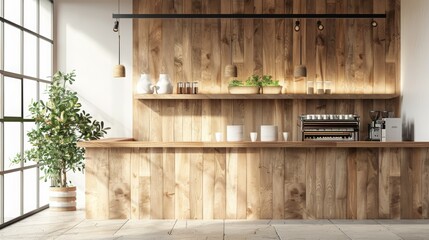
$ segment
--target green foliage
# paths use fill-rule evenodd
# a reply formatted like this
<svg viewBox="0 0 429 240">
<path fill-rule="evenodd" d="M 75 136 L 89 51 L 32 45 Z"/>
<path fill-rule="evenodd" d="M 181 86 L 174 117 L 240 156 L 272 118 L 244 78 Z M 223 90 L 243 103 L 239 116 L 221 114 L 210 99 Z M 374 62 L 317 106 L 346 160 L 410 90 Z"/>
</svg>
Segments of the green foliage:
<svg viewBox="0 0 429 240">
<path fill-rule="evenodd" d="M 273 80 L 271 75 L 263 75 L 261 79 L 261 86 L 280 86 L 278 80 Z"/>
<path fill-rule="evenodd" d="M 69 171 L 83 171 L 84 167 L 84 159 L 85 149 L 77 146 L 77 142 L 84 140 L 93 140 L 101 138 L 107 133 L 108 127 L 104 127 L 104 123 L 92 119 L 91 115 L 82 110 L 76 92 L 66 89 L 67 84 L 71 85 L 75 80 L 75 71 L 67 74 L 59 72 L 53 76 L 52 83 L 46 91 L 49 95 L 49 99 L 46 103 L 42 100 L 32 103 L 29 108 L 32 118 L 35 120 L 36 128 L 26 133 L 33 148 L 25 152 L 22 159 L 19 153 L 12 161 L 16 163 L 23 161 L 34 161 L 41 164 L 41 169 L 44 173 L 43 180 L 51 179 L 54 186 L 61 187 L 67 187 L 67 178 L 66 173 Z"/>
<path fill-rule="evenodd" d="M 280 86 L 278 80 L 273 80 L 271 75 L 264 75 L 261 77 L 258 75 L 253 75 L 249 77 L 248 77 L 245 82 L 234 79 L 235 80 L 230 81 L 229 86 L 256 86 L 262 87 L 267 86 Z"/>
<path fill-rule="evenodd" d="M 242 81 L 235 79 L 231 81 L 230 80 L 229 86 L 232 87 L 242 86 L 244 85 Z"/>
<path fill-rule="evenodd" d="M 257 75 L 253 75 L 249 77 L 245 82 L 245 86 L 260 86 L 260 77 Z"/>
</svg>

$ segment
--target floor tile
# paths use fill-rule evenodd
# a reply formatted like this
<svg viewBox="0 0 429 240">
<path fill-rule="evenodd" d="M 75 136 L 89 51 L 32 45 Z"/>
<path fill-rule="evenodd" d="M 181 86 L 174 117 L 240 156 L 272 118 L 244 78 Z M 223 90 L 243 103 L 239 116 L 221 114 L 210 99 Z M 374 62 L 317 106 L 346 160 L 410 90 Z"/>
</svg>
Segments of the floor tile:
<svg viewBox="0 0 429 240">
<path fill-rule="evenodd" d="M 45 210 L 13 225 L 0 230 L 0 240 L 28 239 L 43 240 L 49 239 L 62 240 L 92 239 L 114 240 L 118 239 L 141 240 L 157 239 L 164 240 L 191 240 L 214 240 L 229 239 L 233 240 L 248 239 L 279 239 L 283 240 L 296 239 L 325 239 L 329 240 L 340 239 L 348 239 L 359 240 L 367 239 L 388 240 L 395 239 L 418 240 L 429 240 L 429 220 L 255 220 L 129 220 L 86 220 L 84 211 L 68 212 L 56 212 Z"/>
</svg>

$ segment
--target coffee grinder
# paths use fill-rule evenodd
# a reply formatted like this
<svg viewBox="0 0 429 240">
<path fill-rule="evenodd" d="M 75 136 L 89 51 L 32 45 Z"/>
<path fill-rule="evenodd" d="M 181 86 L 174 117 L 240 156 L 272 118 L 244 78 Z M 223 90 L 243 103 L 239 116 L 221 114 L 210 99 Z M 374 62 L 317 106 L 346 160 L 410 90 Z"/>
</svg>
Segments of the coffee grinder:
<svg viewBox="0 0 429 240">
<path fill-rule="evenodd" d="M 368 123 L 368 139 L 371 141 L 381 141 L 382 137 L 382 130 L 384 127 L 384 122 L 380 117 L 381 112 L 379 111 L 370 111 L 369 114 L 372 121 L 369 125 Z"/>
</svg>

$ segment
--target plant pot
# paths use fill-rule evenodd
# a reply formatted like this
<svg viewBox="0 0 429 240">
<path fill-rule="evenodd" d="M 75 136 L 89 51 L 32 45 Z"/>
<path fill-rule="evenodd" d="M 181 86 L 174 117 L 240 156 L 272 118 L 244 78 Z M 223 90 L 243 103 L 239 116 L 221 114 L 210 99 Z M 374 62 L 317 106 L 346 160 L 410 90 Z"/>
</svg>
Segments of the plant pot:
<svg viewBox="0 0 429 240">
<path fill-rule="evenodd" d="M 282 86 L 266 86 L 262 87 L 262 94 L 280 94 L 282 89 Z"/>
<path fill-rule="evenodd" d="M 229 86 L 228 89 L 230 94 L 259 94 L 259 87 L 249 86 Z"/>
<path fill-rule="evenodd" d="M 73 187 L 50 187 L 50 191 L 49 204 L 51 210 L 58 211 L 75 211 L 76 209 L 76 188 L 75 186 Z"/>
</svg>

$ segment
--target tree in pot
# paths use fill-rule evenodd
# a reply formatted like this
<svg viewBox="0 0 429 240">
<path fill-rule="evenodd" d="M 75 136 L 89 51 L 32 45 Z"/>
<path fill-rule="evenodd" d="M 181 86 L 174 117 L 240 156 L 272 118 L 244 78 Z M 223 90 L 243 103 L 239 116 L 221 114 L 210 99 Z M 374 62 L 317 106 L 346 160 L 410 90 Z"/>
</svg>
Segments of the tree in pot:
<svg viewBox="0 0 429 240">
<path fill-rule="evenodd" d="M 40 168 L 44 174 L 43 178 L 46 182 L 49 178 L 52 184 L 50 198 L 50 207 L 59 210 L 76 210 L 75 199 L 75 187 L 70 187 L 67 178 L 67 172 L 71 171 L 75 172 L 84 170 L 84 159 L 85 149 L 77 146 L 77 142 L 85 140 L 94 140 L 103 137 L 107 132 L 105 131 L 111 128 L 105 127 L 103 121 L 93 120 L 91 115 L 82 110 L 76 92 L 66 89 L 67 84 L 71 85 L 75 80 L 75 72 L 68 73 L 57 72 L 52 79 L 52 83 L 46 91 L 50 98 L 45 102 L 42 100 L 32 103 L 29 108 L 32 117 L 35 121 L 36 127 L 27 133 L 28 138 L 33 147 L 32 149 L 25 151 L 24 155 L 17 154 L 13 160 L 15 163 L 33 161 L 40 164 Z M 66 197 L 60 200 L 59 196 Z"/>
</svg>

